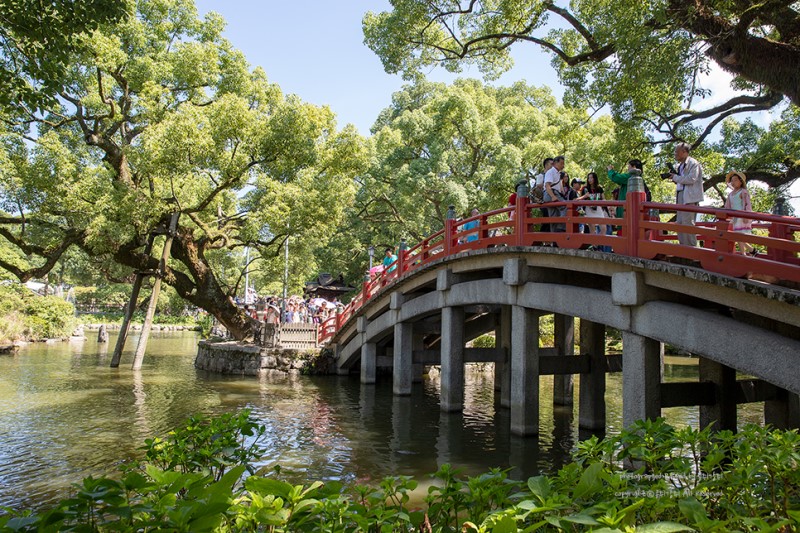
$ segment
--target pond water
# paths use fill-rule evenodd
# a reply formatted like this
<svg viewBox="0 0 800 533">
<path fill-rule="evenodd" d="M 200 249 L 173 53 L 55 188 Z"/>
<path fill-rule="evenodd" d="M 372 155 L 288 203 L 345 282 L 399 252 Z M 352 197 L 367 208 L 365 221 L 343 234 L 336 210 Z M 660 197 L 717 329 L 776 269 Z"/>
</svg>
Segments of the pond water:
<svg viewBox="0 0 800 533">
<path fill-rule="evenodd" d="M 250 408 L 255 418 L 269 429 L 262 444 L 267 450 L 264 467 L 280 466 L 284 478 L 296 484 L 314 479 L 364 483 L 379 480 L 387 475 L 413 475 L 423 483 L 441 464 L 450 463 L 473 475 L 495 467 L 511 467 L 513 477 L 523 478 L 540 472 L 552 472 L 565 463 L 580 436 L 576 424 L 577 407 L 552 407 L 552 377 L 541 377 L 541 434 L 533 439 L 509 436 L 508 410 L 495 408 L 492 371 L 468 370 L 464 413 L 441 413 L 438 407 L 438 382 L 432 378 L 415 387 L 411 397 L 392 397 L 390 381 L 381 381 L 375 386 L 361 386 L 357 377 L 243 377 L 221 376 L 194 369 L 193 364 L 198 338 L 194 332 L 152 332 L 142 371 L 134 372 L 129 368 L 137 336 L 132 334 L 119 369 L 108 368 L 116 337 L 112 333 L 109 344 L 97 344 L 93 338 L 78 342 L 29 345 L 13 355 L 0 355 L 0 506 L 42 507 L 70 494 L 70 485 L 89 475 L 114 474 L 120 461 L 139 456 L 145 438 L 166 433 L 196 413 L 212 414 Z M 621 422 L 621 374 L 607 375 L 607 417 L 610 432 L 618 432 Z M 667 358 L 666 380 L 697 379 L 696 361 L 686 358 Z M 672 424 L 697 426 L 698 408 L 666 408 L 663 413 Z M 739 410 L 740 422 L 763 422 L 763 404 L 751 404 Z"/>
</svg>

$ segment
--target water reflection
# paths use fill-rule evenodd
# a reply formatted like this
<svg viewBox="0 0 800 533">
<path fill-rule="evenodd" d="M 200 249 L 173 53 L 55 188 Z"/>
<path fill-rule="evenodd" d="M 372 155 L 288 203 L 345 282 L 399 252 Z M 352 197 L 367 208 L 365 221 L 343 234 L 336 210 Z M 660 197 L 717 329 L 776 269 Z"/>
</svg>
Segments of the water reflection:
<svg viewBox="0 0 800 533">
<path fill-rule="evenodd" d="M 68 495 L 70 485 L 89 475 L 114 474 L 118 461 L 136 457 L 145 438 L 165 433 L 195 413 L 222 413 L 248 407 L 266 428 L 264 470 L 280 466 L 284 476 L 294 483 L 308 482 L 308 478 L 362 483 L 377 481 L 388 475 L 422 476 L 434 472 L 444 463 L 451 463 L 469 474 L 479 474 L 493 467 L 511 468 L 512 477 L 523 478 L 541 472 L 553 472 L 566 462 L 579 437 L 576 425 L 578 387 L 575 407 L 552 407 L 552 377 L 541 377 L 540 436 L 526 439 L 509 435 L 509 410 L 496 408 L 492 374 L 467 370 L 464 413 L 441 413 L 438 401 L 439 383 L 428 379 L 405 398 L 392 396 L 390 379 L 373 386 L 360 385 L 357 378 L 282 376 L 241 377 L 210 374 L 192 368 L 197 338 L 191 333 L 153 332 L 143 370 L 133 373 L 128 367 L 138 338 L 133 334 L 119 369 L 109 369 L 109 350 L 116 338 L 99 345 L 92 339 L 83 342 L 30 346 L 14 356 L 0 357 L 0 505 L 38 506 Z M 621 424 L 621 375 L 607 376 L 608 431 L 616 432 Z M 697 379 L 696 366 L 683 359 L 666 365 L 667 380 Z M 676 424 L 697 424 L 698 408 L 665 408 L 665 415 Z M 757 422 L 761 416 L 758 404 L 740 411 L 740 420 Z"/>
</svg>

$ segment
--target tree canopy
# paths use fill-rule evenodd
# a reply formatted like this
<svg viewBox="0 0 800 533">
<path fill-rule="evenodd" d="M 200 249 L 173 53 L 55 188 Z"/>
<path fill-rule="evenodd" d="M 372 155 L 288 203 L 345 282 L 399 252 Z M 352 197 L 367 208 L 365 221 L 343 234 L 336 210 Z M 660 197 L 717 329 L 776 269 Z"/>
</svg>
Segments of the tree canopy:
<svg viewBox="0 0 800 533">
<path fill-rule="evenodd" d="M 46 2 L 35 0 L 0 0 L 0 84 L 0 106 L 16 108 L 37 108 L 52 104 L 72 56 L 77 51 L 86 49 L 85 35 L 102 25 L 122 21 L 132 13 L 131 1 L 87 0 L 76 2 L 68 0 L 53 0 Z"/>
<path fill-rule="evenodd" d="M 332 272 L 344 271 L 355 274 L 354 283 L 366 263 L 366 249 L 370 244 L 377 247 L 379 259 L 385 246 L 396 246 L 402 237 L 411 245 L 443 227 L 448 206 L 453 205 L 460 216 L 467 215 L 473 206 L 484 212 L 505 206 L 518 179 L 540 172 L 543 158 L 561 154 L 567 157 L 566 170 L 573 176 L 582 178 L 593 169 L 603 176 L 607 163 L 621 164 L 634 155 L 646 158 L 649 154 L 641 146 L 641 138 L 619 134 L 609 116 L 591 118 L 584 109 L 560 105 L 547 88 L 535 87 L 519 82 L 510 87 L 492 87 L 473 79 L 460 79 L 449 85 L 419 80 L 394 94 L 391 105 L 381 112 L 372 129 L 372 161 L 368 169 L 357 177 L 358 192 L 341 231 L 332 241 L 326 263 Z"/>
<path fill-rule="evenodd" d="M 300 245 L 309 240 L 319 245 L 337 224 L 355 190 L 351 182 L 366 158 L 366 143 L 351 127 L 337 132 L 334 114 L 327 108 L 313 106 L 285 94 L 258 69 L 251 71 L 242 54 L 220 35 L 225 23 L 214 13 L 200 21 L 192 2 L 184 0 L 139 0 L 135 16 L 114 24 L 101 24 L 90 34 L 83 34 L 84 46 L 74 51 L 50 103 L 41 110 L 27 102 L 6 110 L 6 127 L 1 138 L 4 148 L 0 163 L 0 236 L 19 253 L 0 255 L 0 266 L 22 280 L 47 274 L 71 246 L 113 269 L 155 271 L 159 263 L 145 248 L 152 232 L 163 232 L 173 211 L 181 214 L 164 280 L 183 298 L 213 313 L 240 339 L 249 332 L 248 318 L 231 301 L 243 268 L 232 259 L 246 246 L 253 246 L 255 256 L 273 257 L 289 235 Z"/>
<path fill-rule="evenodd" d="M 725 119 L 749 112 L 770 110 L 788 102 L 800 105 L 800 10 L 795 0 L 755 2 L 740 0 L 574 0 L 566 7 L 551 0 L 392 0 L 392 11 L 367 14 L 364 19 L 365 41 L 380 57 L 387 72 L 401 72 L 412 78 L 424 67 L 439 65 L 457 73 L 466 65 L 475 64 L 490 78 L 511 67 L 510 49 L 519 42 L 535 45 L 550 53 L 565 89 L 565 103 L 599 109 L 607 105 L 619 123 L 646 130 L 653 146 L 685 139 L 698 147 Z M 771 186 L 780 186 L 797 177 L 799 154 L 786 151 L 778 156 L 779 168 L 747 168 Z M 722 103 L 704 106 L 704 98 L 711 95 L 701 84 L 703 74 L 723 75 L 727 71 L 734 96 Z"/>
</svg>

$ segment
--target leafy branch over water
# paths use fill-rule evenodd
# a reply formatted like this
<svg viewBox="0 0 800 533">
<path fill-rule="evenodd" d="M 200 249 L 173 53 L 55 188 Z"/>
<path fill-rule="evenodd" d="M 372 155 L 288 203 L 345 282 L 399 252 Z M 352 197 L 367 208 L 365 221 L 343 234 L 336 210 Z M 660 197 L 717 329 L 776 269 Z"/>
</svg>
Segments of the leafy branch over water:
<svg viewBox="0 0 800 533">
<path fill-rule="evenodd" d="M 50 510 L 39 512 L 8 510 L 0 519 L 0 531 L 297 531 L 342 532 L 368 531 L 479 532 L 554 531 L 795 531 L 800 517 L 800 435 L 795 431 L 778 431 L 750 425 L 738 433 L 673 428 L 661 420 L 640 422 L 616 436 L 582 441 L 574 455 L 575 461 L 551 476 L 535 476 L 523 482 L 508 479 L 507 471 L 497 469 L 469 479 L 447 464 L 436 472 L 422 508 L 409 505 L 418 482 L 407 476 L 386 477 L 378 486 L 343 487 L 340 483 L 313 482 L 308 485 L 293 485 L 255 471 L 253 464 L 263 453 L 257 442 L 265 431 L 244 411 L 212 418 L 194 416 L 182 427 L 161 438 L 147 439 L 144 460 L 124 466 L 121 479 L 87 478 L 75 488 L 75 494 Z"/>
</svg>

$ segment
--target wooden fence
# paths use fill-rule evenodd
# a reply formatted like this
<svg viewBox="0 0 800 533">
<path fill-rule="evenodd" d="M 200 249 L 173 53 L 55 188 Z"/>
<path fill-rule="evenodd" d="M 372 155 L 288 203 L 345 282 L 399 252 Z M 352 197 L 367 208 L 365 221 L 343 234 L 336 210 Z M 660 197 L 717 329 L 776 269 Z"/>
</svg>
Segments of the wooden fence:
<svg viewBox="0 0 800 533">
<path fill-rule="evenodd" d="M 318 324 L 296 323 L 284 323 L 281 327 L 279 335 L 279 345 L 284 348 L 289 349 L 313 349 L 317 348 Z"/>
</svg>

